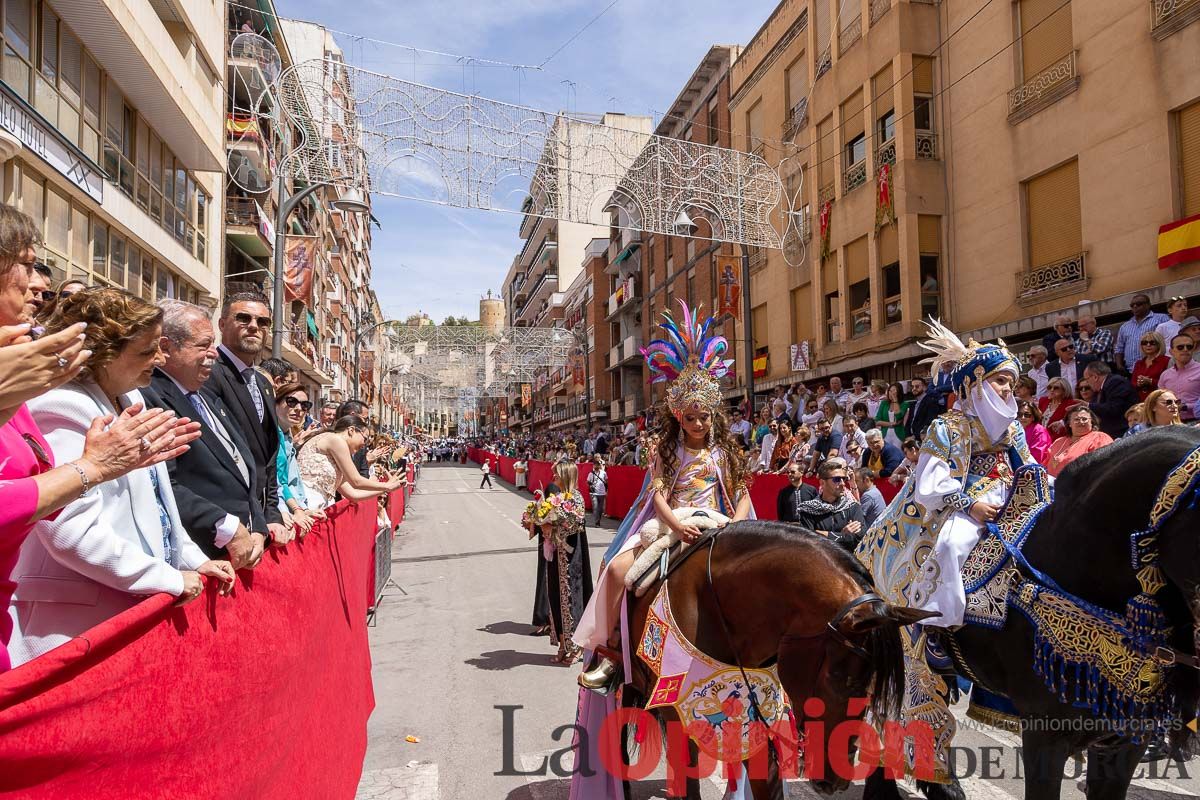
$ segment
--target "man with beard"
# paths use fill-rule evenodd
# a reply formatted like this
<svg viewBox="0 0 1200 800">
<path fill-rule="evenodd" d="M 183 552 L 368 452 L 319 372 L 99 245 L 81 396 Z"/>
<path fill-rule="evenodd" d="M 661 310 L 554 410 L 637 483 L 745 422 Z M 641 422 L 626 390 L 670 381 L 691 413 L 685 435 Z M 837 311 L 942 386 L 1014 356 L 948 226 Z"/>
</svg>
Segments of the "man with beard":
<svg viewBox="0 0 1200 800">
<path fill-rule="evenodd" d="M 216 362 L 205 387 L 225 404 L 251 449 L 257 488 L 272 540 L 282 543 L 290 539 L 290 533 L 285 529 L 279 508 L 276 466 L 276 455 L 279 444 L 279 429 L 274 410 L 275 402 L 272 384 L 253 367 L 263 351 L 273 323 L 265 297 L 256 293 L 243 292 L 230 295 L 225 299 L 218 323 L 221 341 Z"/>
</svg>

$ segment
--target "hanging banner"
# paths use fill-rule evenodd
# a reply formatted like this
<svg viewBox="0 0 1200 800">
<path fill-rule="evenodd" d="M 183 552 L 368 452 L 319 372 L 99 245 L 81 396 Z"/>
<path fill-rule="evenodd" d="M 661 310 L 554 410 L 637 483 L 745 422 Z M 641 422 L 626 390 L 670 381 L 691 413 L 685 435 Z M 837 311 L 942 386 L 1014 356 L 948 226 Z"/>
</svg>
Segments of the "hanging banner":
<svg viewBox="0 0 1200 800">
<path fill-rule="evenodd" d="M 739 281 L 740 257 L 728 255 L 716 255 L 719 290 L 719 301 L 718 316 L 729 315 L 735 319 L 739 319 L 741 288 Z"/>
<path fill-rule="evenodd" d="M 886 224 L 895 223 L 896 219 L 892 186 L 892 176 L 891 165 L 885 163 L 880 167 L 877 182 L 877 210 L 875 226 L 877 231 Z"/>
<path fill-rule="evenodd" d="M 521 405 L 526 408 L 531 405 L 532 393 L 532 389 L 531 385 L 527 383 L 523 383 L 521 386 Z"/>
<path fill-rule="evenodd" d="M 766 347 L 756 349 L 753 364 L 753 377 L 757 378 L 766 376 L 769 368 L 768 359 L 769 351 Z"/>
<path fill-rule="evenodd" d="M 582 353 L 575 353 L 571 358 L 572 381 L 574 388 L 579 389 L 583 387 L 585 380 L 585 376 L 584 357 Z"/>
<path fill-rule="evenodd" d="M 812 362 L 811 341 L 804 341 L 790 346 L 790 367 L 793 372 L 810 370 L 813 366 Z"/>
<path fill-rule="evenodd" d="M 288 302 L 299 300 L 307 304 L 310 302 L 315 272 L 315 263 L 318 240 L 316 236 L 287 236 L 285 248 L 285 297 Z"/>
<path fill-rule="evenodd" d="M 819 219 L 819 232 L 821 245 L 820 254 L 822 261 L 830 256 L 830 228 L 831 202 L 826 200 L 820 208 Z"/>
</svg>

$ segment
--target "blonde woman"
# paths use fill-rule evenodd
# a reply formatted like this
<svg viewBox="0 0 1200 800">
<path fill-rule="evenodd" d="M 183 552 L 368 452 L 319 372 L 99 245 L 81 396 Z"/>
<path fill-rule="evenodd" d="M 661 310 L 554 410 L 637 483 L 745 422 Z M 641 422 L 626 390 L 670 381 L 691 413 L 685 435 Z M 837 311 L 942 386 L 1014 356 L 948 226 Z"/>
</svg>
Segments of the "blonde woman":
<svg viewBox="0 0 1200 800">
<path fill-rule="evenodd" d="M 1164 389 L 1158 389 L 1150 393 L 1143 405 L 1142 417 L 1136 424 L 1132 425 L 1125 435 L 1131 436 L 1158 426 L 1175 425 L 1182 424 L 1179 413 L 1181 404 L 1178 398 L 1172 391 Z"/>
<path fill-rule="evenodd" d="M 1038 400 L 1038 405 L 1042 415 L 1042 424 L 1056 440 L 1069 434 L 1066 421 L 1066 417 L 1071 408 L 1078 404 L 1068 383 L 1062 377 L 1048 379 L 1046 395 Z"/>
<path fill-rule="evenodd" d="M 578 489 L 578 470 L 576 464 L 566 459 L 561 459 L 554 465 L 553 482 L 547 488 L 547 500 L 556 494 L 576 502 L 580 516 L 540 526 L 543 534 L 543 557 L 546 562 L 546 586 L 548 595 L 551 643 L 557 645 L 558 651 L 551 661 L 568 667 L 578 660 L 582 651 L 572 640 L 577 622 L 592 594 L 592 581 L 586 528 L 582 514 L 583 498 Z"/>
</svg>

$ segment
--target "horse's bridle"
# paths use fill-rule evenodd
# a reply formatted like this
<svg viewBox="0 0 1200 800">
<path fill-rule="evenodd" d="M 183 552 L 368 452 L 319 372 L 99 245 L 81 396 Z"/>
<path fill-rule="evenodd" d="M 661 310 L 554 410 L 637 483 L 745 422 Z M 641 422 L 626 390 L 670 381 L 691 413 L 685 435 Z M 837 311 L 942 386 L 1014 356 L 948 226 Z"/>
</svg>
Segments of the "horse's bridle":
<svg viewBox="0 0 1200 800">
<path fill-rule="evenodd" d="M 856 608 L 862 605 L 879 602 L 884 603 L 884 599 L 875 592 L 867 592 L 846 603 L 830 621 L 826 623 L 825 629 L 809 635 L 786 634 L 781 638 L 781 642 L 792 641 L 808 641 L 829 637 L 847 649 L 866 660 L 870 660 L 871 656 L 869 652 L 860 645 L 853 642 L 840 631 L 837 626 Z"/>
</svg>

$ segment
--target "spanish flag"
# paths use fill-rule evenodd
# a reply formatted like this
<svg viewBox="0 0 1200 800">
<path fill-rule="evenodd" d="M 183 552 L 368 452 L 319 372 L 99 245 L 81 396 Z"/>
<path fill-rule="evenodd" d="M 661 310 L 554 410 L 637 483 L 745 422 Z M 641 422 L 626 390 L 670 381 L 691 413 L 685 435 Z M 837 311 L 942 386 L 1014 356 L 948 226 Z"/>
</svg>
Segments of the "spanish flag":
<svg viewBox="0 0 1200 800">
<path fill-rule="evenodd" d="M 768 356 L 765 351 L 760 354 L 756 354 L 753 361 L 753 377 L 762 377 L 766 375 L 768 371 Z"/>
<path fill-rule="evenodd" d="M 1158 265 L 1161 270 L 1200 260 L 1200 215 L 1194 215 L 1159 227 L 1157 243 L 1158 251 Z"/>
</svg>

